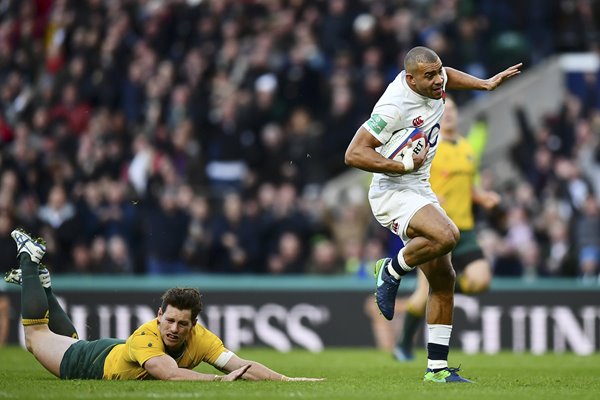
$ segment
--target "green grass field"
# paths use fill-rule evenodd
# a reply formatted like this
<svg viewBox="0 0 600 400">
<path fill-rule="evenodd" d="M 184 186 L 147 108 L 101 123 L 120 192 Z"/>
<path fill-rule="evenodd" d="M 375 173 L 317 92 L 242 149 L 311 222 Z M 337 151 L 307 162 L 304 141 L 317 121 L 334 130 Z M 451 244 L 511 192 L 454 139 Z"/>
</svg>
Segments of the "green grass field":
<svg viewBox="0 0 600 400">
<path fill-rule="evenodd" d="M 264 349 L 245 350 L 238 353 L 241 357 L 253 359 L 291 376 L 311 376 L 328 378 L 325 382 L 313 383 L 287 382 L 171 382 L 149 381 L 61 381 L 49 374 L 25 351 L 16 347 L 0 348 L 0 398 L 21 399 L 231 399 L 441 399 L 479 400 L 556 399 L 600 399 L 600 354 L 581 358 L 571 354 L 541 356 L 504 354 L 492 356 L 451 353 L 451 366 L 462 364 L 463 376 L 475 380 L 477 384 L 434 384 L 421 382 L 425 361 L 425 352 L 418 353 L 417 362 L 406 364 L 397 363 L 387 354 L 374 350 L 338 349 L 316 354 L 300 351 L 284 354 Z M 200 366 L 199 371 L 214 372 L 211 366 Z"/>
</svg>

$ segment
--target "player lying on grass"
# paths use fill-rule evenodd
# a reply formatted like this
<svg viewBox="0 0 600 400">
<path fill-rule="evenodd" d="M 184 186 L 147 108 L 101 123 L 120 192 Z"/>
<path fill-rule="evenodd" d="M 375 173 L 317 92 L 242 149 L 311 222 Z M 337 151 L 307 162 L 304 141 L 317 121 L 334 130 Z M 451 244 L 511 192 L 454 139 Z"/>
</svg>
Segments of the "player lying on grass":
<svg viewBox="0 0 600 400">
<path fill-rule="evenodd" d="M 242 359 L 226 348 L 218 337 L 196 322 L 202 306 L 200 293 L 194 288 L 171 288 L 163 295 L 157 318 L 142 325 L 127 340 L 111 339 L 101 339 L 93 341 L 79 340 L 74 326 L 52 292 L 49 272 L 40 262 L 45 253 L 45 246 L 39 238 L 35 240 L 21 230 L 14 230 L 11 235 L 17 244 L 17 254 L 21 268 L 10 271 L 5 276 L 6 282 L 22 284 L 22 318 L 27 348 L 47 370 L 62 379 L 117 379 L 122 380 L 145 379 L 174 380 L 231 381 L 241 378 L 251 380 L 302 381 L 319 381 L 323 379 L 288 377 L 272 370 L 257 362 Z M 204 360 L 227 375 L 202 374 L 191 370 Z"/>
</svg>

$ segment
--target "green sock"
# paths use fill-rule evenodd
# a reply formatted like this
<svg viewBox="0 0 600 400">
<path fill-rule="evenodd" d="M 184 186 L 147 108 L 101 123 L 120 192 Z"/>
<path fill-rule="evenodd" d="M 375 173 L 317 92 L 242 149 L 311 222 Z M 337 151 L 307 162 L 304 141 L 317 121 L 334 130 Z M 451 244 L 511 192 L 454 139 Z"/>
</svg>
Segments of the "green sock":
<svg viewBox="0 0 600 400">
<path fill-rule="evenodd" d="M 403 349 L 412 350 L 414 341 L 415 334 L 419 328 L 424 317 L 420 315 L 416 315 L 408 310 L 405 316 L 402 334 L 397 344 L 398 347 L 402 347 Z"/>
<path fill-rule="evenodd" d="M 59 335 L 66 336 L 78 339 L 78 334 L 72 322 L 66 313 L 60 305 L 56 297 L 50 288 L 44 288 L 46 295 L 49 308 L 49 329 L 53 332 Z"/>
<path fill-rule="evenodd" d="M 31 261 L 29 254 L 22 253 L 20 257 L 20 264 L 22 271 L 22 287 L 21 291 L 22 315 L 22 322 L 24 326 L 44 324 L 48 324 L 49 320 L 49 312 L 48 301 L 39 278 L 38 265 Z"/>
</svg>

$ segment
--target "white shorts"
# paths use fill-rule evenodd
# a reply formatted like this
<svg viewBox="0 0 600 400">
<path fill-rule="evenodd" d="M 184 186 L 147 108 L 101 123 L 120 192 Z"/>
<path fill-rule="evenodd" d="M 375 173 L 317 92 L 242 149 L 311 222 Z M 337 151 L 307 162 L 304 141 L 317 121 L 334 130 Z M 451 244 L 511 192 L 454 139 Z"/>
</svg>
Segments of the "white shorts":
<svg viewBox="0 0 600 400">
<path fill-rule="evenodd" d="M 417 211 L 428 204 L 433 204 L 445 214 L 432 190 L 428 187 L 419 187 L 387 190 L 375 189 L 372 186 L 369 191 L 368 196 L 372 211 L 374 216 L 382 226 L 389 229 L 401 238 L 404 244 L 407 244 L 410 240 L 406 232 L 410 221 Z"/>
</svg>

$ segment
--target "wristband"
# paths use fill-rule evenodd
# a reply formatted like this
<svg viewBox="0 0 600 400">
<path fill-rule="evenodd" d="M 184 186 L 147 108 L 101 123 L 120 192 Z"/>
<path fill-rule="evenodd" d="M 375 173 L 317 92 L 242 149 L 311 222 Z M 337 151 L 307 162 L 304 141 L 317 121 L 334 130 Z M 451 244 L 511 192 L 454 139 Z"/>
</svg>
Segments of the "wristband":
<svg viewBox="0 0 600 400">
<path fill-rule="evenodd" d="M 290 379 L 290 378 L 284 375 L 282 375 L 280 380 L 283 381 L 289 381 Z"/>
<path fill-rule="evenodd" d="M 214 377 L 213 381 L 221 381 L 222 379 L 222 377 L 218 375 L 214 375 Z"/>
<path fill-rule="evenodd" d="M 404 165 L 404 171 L 407 172 L 411 172 L 414 168 L 414 163 L 412 155 L 412 151 L 404 156 L 401 163 Z"/>
</svg>

